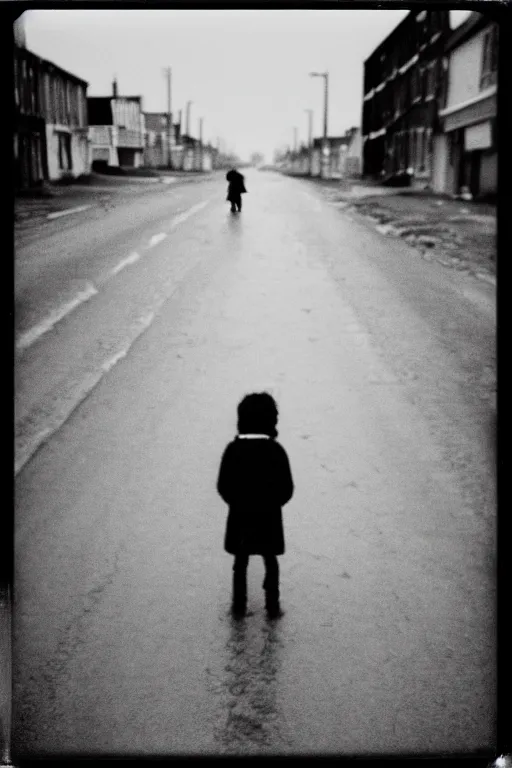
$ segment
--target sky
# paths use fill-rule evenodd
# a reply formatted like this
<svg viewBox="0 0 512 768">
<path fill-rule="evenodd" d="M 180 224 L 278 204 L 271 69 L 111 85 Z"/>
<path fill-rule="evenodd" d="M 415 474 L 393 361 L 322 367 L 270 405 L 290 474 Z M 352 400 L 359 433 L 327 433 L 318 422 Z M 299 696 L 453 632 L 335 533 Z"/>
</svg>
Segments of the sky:
<svg viewBox="0 0 512 768">
<path fill-rule="evenodd" d="M 219 137 L 227 149 L 235 152 L 243 159 L 248 159 L 251 152 L 262 152 L 269 162 L 276 148 L 293 145 L 295 127 L 299 141 L 307 142 L 308 128 L 307 108 L 313 110 L 313 135 L 320 136 L 323 129 L 323 78 L 309 78 L 310 71 L 329 72 L 329 135 L 339 135 L 352 126 L 360 126 L 361 120 L 364 60 L 407 14 L 409 10 L 216 10 L 134 10 L 68 9 L 64 10 L 31 10 L 23 14 L 27 48 L 87 81 L 89 96 L 110 95 L 113 81 L 117 77 L 119 95 L 142 95 L 144 112 L 167 111 L 167 82 L 164 68 L 172 68 L 172 109 L 174 116 L 182 109 L 184 129 L 186 103 L 190 100 L 190 134 L 199 137 L 199 118 L 203 118 L 203 140 L 215 143 Z M 450 11 L 452 28 L 457 26 L 469 15 L 469 11 Z"/>
</svg>

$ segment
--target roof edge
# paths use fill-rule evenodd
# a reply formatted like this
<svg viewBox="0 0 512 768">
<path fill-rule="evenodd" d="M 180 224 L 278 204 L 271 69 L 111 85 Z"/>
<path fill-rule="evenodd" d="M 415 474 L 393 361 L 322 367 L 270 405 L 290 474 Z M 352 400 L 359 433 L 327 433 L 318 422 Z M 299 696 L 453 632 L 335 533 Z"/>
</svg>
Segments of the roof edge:
<svg viewBox="0 0 512 768">
<path fill-rule="evenodd" d="M 479 12 L 474 11 L 460 26 L 453 30 L 445 45 L 445 52 L 447 53 L 458 47 L 475 35 L 483 28 L 494 21 L 494 20 Z"/>
<path fill-rule="evenodd" d="M 39 62 L 44 68 L 56 70 L 70 79 L 88 87 L 89 83 L 76 75 L 63 68 L 51 61 L 40 56 L 25 46 L 15 45 L 15 49 L 23 52 Z"/>
</svg>

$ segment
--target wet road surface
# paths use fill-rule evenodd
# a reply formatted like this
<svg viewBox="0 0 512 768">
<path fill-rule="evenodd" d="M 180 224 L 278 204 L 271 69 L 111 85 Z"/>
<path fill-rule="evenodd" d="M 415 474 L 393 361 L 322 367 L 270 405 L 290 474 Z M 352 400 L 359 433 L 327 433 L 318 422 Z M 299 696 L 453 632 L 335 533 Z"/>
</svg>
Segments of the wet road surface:
<svg viewBox="0 0 512 768">
<path fill-rule="evenodd" d="M 155 191 L 124 209 L 94 215 L 42 239 L 43 250 L 26 243 L 17 252 L 16 479 L 16 565 L 14 675 L 14 751 L 20 756 L 52 754 L 434 753 L 491 749 L 494 743 L 495 646 L 494 291 L 491 286 L 423 259 L 405 243 L 390 241 L 331 206 L 297 180 L 248 172 L 243 214 L 229 215 L 223 181 L 211 180 L 188 188 L 183 203 Z M 214 490 L 220 457 L 236 428 L 236 404 L 246 392 L 268 389 L 280 404 L 279 438 L 290 458 L 296 489 L 284 512 L 286 554 L 280 559 L 283 618 L 270 622 L 264 614 L 261 559 L 252 557 L 249 568 L 249 616 L 238 622 L 229 616 L 232 558 L 221 549 L 227 509 Z M 59 319 L 58 314 L 90 284 L 94 290 Z"/>
</svg>

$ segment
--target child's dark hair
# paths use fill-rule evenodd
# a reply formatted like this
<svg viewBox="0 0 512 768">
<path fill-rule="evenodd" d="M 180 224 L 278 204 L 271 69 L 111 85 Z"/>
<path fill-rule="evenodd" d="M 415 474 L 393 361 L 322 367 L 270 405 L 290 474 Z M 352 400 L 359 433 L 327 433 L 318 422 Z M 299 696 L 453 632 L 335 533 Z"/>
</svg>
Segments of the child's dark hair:
<svg viewBox="0 0 512 768">
<path fill-rule="evenodd" d="M 278 410 L 277 405 L 274 399 L 270 394 L 264 392 L 246 395 L 238 405 L 238 433 L 243 434 L 258 433 L 267 435 L 272 438 L 276 438 L 278 433 L 276 427 L 278 419 Z"/>
</svg>

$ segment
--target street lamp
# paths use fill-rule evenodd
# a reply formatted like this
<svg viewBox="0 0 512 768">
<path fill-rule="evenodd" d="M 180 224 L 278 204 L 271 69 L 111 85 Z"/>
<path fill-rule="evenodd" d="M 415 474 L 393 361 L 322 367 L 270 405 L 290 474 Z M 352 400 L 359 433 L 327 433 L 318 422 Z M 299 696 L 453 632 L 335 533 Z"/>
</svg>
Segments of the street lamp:
<svg viewBox="0 0 512 768">
<path fill-rule="evenodd" d="M 305 112 L 308 113 L 308 145 L 309 167 L 309 175 L 312 176 L 312 131 L 313 109 L 305 109 Z"/>
<path fill-rule="evenodd" d="M 327 72 L 321 73 L 311 72 L 310 77 L 324 77 L 324 121 L 323 142 L 321 166 L 322 175 L 323 179 L 327 177 L 327 164 L 328 146 L 327 142 L 328 126 L 328 81 L 329 73 Z"/>
</svg>

